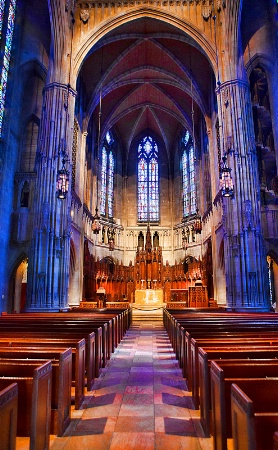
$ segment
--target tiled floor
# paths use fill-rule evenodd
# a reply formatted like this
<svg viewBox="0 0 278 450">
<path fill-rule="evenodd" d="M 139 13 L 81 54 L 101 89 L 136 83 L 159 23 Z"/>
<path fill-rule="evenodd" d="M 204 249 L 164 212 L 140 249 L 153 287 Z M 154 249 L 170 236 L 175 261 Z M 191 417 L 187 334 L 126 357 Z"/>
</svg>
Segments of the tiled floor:
<svg viewBox="0 0 278 450">
<path fill-rule="evenodd" d="M 199 421 L 199 411 L 195 411 L 192 407 L 191 397 L 174 355 L 166 332 L 161 322 L 142 322 L 132 325 L 110 360 L 100 377 L 96 380 L 93 391 L 87 393 L 83 409 L 78 411 L 73 410 L 71 423 L 64 437 L 51 437 L 51 450 L 156 450 L 212 450 L 212 438 L 204 438 L 202 432 Z"/>
</svg>

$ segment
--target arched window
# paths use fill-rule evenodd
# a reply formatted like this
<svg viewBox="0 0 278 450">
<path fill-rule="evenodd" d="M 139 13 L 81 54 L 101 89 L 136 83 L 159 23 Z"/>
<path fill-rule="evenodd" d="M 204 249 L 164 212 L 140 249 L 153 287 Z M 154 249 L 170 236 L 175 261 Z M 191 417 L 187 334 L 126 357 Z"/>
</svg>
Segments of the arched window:
<svg viewBox="0 0 278 450">
<path fill-rule="evenodd" d="M 155 222 L 159 221 L 159 195 L 158 172 L 158 148 L 156 142 L 149 136 L 145 136 L 140 142 L 138 148 L 138 222 Z"/>
<path fill-rule="evenodd" d="M 192 138 L 187 130 L 186 131 L 182 139 L 182 155 L 181 159 L 182 163 L 182 183 L 183 205 L 183 217 L 185 218 L 191 215 L 196 213 L 196 183 L 195 162 L 195 158 L 194 151 L 193 142 Z"/>
<path fill-rule="evenodd" d="M 101 155 L 101 178 L 100 201 L 100 214 L 105 216 L 106 215 L 111 218 L 113 217 L 113 211 L 114 189 L 114 178 L 115 162 L 113 150 L 112 146 L 114 141 L 110 132 L 107 131 L 104 144 L 102 148 Z"/>
<path fill-rule="evenodd" d="M 11 52 L 15 20 L 16 0 L 10 0 L 9 2 L 4 0 L 0 0 L 0 39 L 3 43 L 1 41 L 1 47 L 3 50 L 3 57 L 1 70 L 0 87 L 0 136 L 2 135 L 3 115 L 4 117 L 5 102 L 8 74 L 11 56 Z M 5 37 L 3 32 L 3 31 L 5 31 Z"/>
</svg>

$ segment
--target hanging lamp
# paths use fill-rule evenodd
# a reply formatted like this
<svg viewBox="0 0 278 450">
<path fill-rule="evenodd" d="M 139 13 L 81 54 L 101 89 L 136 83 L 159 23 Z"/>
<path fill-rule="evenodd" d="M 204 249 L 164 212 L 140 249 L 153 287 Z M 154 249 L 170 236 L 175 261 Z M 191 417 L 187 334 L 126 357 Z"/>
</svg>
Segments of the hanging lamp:
<svg viewBox="0 0 278 450">
<path fill-rule="evenodd" d="M 98 133 L 97 152 L 98 152 L 97 159 L 97 161 L 99 156 L 100 142 L 101 123 L 102 105 L 102 92 L 100 88 L 99 112 L 98 119 Z M 98 214 L 98 208 L 96 205 L 95 211 L 95 215 L 93 216 L 92 229 L 93 233 L 95 234 L 99 234 L 101 228 L 100 221 L 100 217 Z M 97 174 L 98 166 L 97 164 L 96 173 L 96 204 L 98 200 L 98 179 Z"/>
<path fill-rule="evenodd" d="M 192 125 L 192 140 L 193 146 L 194 160 L 195 158 L 195 129 L 194 112 L 193 91 L 192 68 L 191 70 L 191 53 L 190 56 L 190 62 L 191 82 L 191 105 Z M 196 234 L 201 234 L 202 230 L 202 221 L 200 213 L 199 215 L 199 210 L 197 206 L 196 209 L 196 213 L 195 220 L 193 226 L 194 230 Z M 196 192 L 196 205 L 197 203 L 197 184 L 195 180 Z"/>
<path fill-rule="evenodd" d="M 223 163 L 220 172 L 220 186 L 223 198 L 224 197 L 233 197 L 234 193 L 233 178 L 232 180 L 231 174 L 231 170 L 232 170 L 227 164 L 227 157 L 225 154 L 222 159 Z"/>
</svg>

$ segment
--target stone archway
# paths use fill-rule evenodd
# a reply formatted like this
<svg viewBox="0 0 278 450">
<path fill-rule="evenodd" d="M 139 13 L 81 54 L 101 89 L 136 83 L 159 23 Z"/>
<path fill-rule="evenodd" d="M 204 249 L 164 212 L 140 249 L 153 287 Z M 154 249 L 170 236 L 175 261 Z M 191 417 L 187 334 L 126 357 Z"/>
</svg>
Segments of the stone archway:
<svg viewBox="0 0 278 450">
<path fill-rule="evenodd" d="M 12 275 L 10 281 L 10 289 L 11 297 L 10 312 L 14 312 L 19 313 L 24 310 L 26 305 L 27 285 L 28 261 L 27 257 L 23 257 L 13 270 Z"/>
<path fill-rule="evenodd" d="M 275 252 L 271 251 L 270 251 L 267 256 L 268 273 L 269 279 L 270 298 L 272 309 L 276 312 L 278 312 L 278 258 Z"/>
</svg>

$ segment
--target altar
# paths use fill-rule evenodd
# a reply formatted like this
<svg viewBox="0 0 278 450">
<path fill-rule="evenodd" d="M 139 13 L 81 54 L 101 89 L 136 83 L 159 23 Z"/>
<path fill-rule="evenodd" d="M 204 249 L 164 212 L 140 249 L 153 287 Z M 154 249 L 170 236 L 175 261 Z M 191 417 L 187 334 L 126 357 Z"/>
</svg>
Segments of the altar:
<svg viewBox="0 0 278 450">
<path fill-rule="evenodd" d="M 147 306 L 161 306 L 162 303 L 163 305 L 163 290 L 161 289 L 144 289 L 138 290 L 138 288 L 135 292 L 135 303 L 136 305 Z"/>
</svg>

